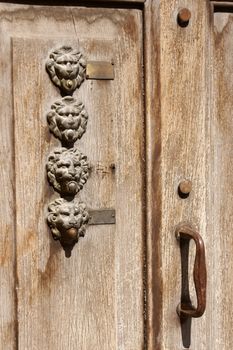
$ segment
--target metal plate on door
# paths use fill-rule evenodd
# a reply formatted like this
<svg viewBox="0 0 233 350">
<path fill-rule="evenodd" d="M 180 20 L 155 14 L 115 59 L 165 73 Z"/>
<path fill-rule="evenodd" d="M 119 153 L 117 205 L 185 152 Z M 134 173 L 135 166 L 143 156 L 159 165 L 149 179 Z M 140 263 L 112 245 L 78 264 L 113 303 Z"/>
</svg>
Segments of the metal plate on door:
<svg viewBox="0 0 233 350">
<path fill-rule="evenodd" d="M 86 79 L 103 80 L 114 80 L 114 65 L 112 62 L 100 61 L 89 61 L 88 63 L 87 61 L 86 72 Z"/>
<path fill-rule="evenodd" d="M 102 209 L 98 210 L 88 210 L 90 218 L 89 221 L 89 225 L 99 225 L 110 224 L 114 224 L 116 223 L 115 210 L 116 209 Z"/>
</svg>

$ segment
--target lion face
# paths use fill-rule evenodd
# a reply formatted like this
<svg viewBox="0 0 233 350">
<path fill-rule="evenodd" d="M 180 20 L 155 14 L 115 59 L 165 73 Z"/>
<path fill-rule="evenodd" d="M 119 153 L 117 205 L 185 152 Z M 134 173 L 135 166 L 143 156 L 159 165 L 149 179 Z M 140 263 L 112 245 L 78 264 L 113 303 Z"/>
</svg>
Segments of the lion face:
<svg viewBox="0 0 233 350">
<path fill-rule="evenodd" d="M 73 196 L 79 192 L 83 187 L 87 180 L 89 175 L 89 165 L 87 161 L 87 157 L 85 156 L 76 149 L 68 149 L 62 148 L 54 151 L 49 155 L 47 165 L 47 172 L 49 181 L 54 188 L 56 190 L 63 195 L 69 196 Z"/>
<path fill-rule="evenodd" d="M 48 224 L 55 240 L 59 240 L 64 247 L 73 245 L 79 241 L 79 237 L 84 237 L 86 228 L 89 218 L 88 212 L 84 203 L 76 201 L 69 202 L 62 198 L 60 198 L 49 204 Z"/>
<path fill-rule="evenodd" d="M 70 54 L 66 54 L 59 56 L 54 63 L 54 67 L 55 71 L 56 74 L 59 79 L 64 79 L 68 80 L 69 79 L 73 80 L 77 78 L 79 71 L 79 62 L 78 57 Z"/>
<path fill-rule="evenodd" d="M 46 69 L 52 81 L 61 91 L 62 95 L 72 95 L 75 89 L 80 86 L 84 79 L 85 79 L 86 63 L 81 54 L 78 50 L 73 49 L 69 46 L 64 46 L 60 48 L 51 52 L 49 58 L 46 63 Z"/>
<path fill-rule="evenodd" d="M 69 145 L 73 145 L 76 140 L 81 138 L 84 133 L 85 133 L 87 125 L 88 115 L 86 111 L 82 102 L 79 102 L 75 99 L 71 97 L 65 97 L 60 100 L 55 102 L 51 107 L 51 111 L 47 114 L 47 118 L 50 130 L 51 130 L 55 137 L 59 138 L 65 146 Z"/>
</svg>

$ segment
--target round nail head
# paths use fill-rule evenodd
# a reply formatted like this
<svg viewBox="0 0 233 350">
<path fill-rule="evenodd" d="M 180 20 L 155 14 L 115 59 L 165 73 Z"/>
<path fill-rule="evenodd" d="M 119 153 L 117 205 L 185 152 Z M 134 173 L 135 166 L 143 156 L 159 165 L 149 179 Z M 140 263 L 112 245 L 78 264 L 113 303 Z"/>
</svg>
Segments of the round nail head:
<svg viewBox="0 0 233 350">
<path fill-rule="evenodd" d="M 180 26 L 183 27 L 187 26 L 191 17 L 191 13 L 189 9 L 185 8 L 184 8 L 180 10 L 178 14 L 177 21 Z"/>
<path fill-rule="evenodd" d="M 192 184 L 190 180 L 182 180 L 179 185 L 179 192 L 184 195 L 189 195 L 192 189 Z"/>
<path fill-rule="evenodd" d="M 70 89 L 72 86 L 73 85 L 71 80 L 69 80 L 67 81 L 67 85 Z"/>
</svg>

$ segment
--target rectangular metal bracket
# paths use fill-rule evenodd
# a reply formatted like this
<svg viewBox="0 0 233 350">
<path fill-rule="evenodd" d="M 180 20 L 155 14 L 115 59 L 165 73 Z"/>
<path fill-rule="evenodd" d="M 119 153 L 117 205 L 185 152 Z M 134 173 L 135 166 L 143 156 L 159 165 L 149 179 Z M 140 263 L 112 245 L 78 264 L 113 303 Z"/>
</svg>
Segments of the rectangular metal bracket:
<svg viewBox="0 0 233 350">
<path fill-rule="evenodd" d="M 100 225 L 111 224 L 115 224 L 116 222 L 116 220 L 115 209 L 100 209 L 98 210 L 89 210 L 90 219 L 89 221 L 89 225 Z"/>
<path fill-rule="evenodd" d="M 105 80 L 114 80 L 114 65 L 112 62 L 98 61 L 89 61 L 87 62 L 86 71 L 86 79 Z"/>
</svg>

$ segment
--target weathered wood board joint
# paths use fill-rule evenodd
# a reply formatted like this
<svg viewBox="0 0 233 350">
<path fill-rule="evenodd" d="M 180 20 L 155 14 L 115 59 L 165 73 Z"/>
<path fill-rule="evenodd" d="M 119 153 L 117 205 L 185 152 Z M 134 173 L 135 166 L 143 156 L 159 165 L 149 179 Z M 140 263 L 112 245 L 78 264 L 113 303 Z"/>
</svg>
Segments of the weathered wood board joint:
<svg viewBox="0 0 233 350">
<path fill-rule="evenodd" d="M 86 79 L 101 80 L 114 80 L 115 75 L 114 72 L 114 64 L 113 62 L 97 61 L 89 61 L 88 63 L 87 61 L 86 72 Z"/>
</svg>

